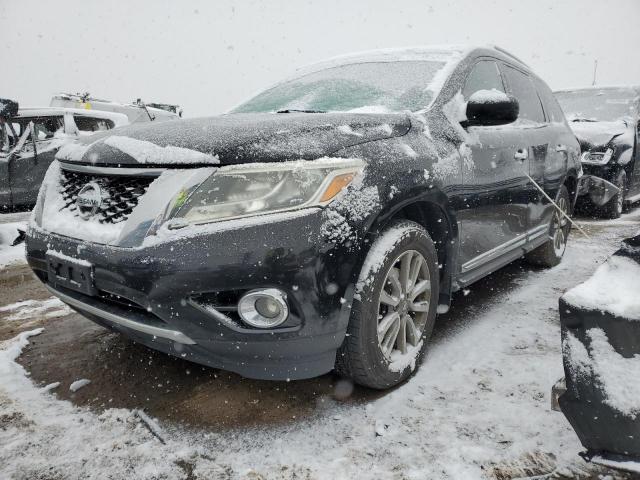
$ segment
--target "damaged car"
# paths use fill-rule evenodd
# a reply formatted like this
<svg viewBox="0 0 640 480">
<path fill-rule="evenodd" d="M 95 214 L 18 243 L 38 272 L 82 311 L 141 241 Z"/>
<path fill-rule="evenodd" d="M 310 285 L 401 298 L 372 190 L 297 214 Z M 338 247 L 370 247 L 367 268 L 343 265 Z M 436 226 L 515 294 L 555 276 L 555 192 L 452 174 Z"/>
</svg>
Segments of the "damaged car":
<svg viewBox="0 0 640 480">
<path fill-rule="evenodd" d="M 63 108 L 46 107 L 42 108 L 20 108 L 17 102 L 0 98 L 0 210 L 28 209 L 34 205 L 43 179 L 48 168 L 54 160 L 56 154 L 61 146 L 95 132 L 108 130 L 128 124 L 127 117 L 119 113 Z"/>
<path fill-rule="evenodd" d="M 25 240 L 29 265 L 50 292 L 91 320 L 157 350 L 252 378 L 280 380 L 310 378 L 335 369 L 359 384 L 383 390 L 409 378 L 426 352 L 437 313 L 447 312 L 453 293 L 523 256 L 542 267 L 558 265 L 565 250 L 580 168 L 579 145 L 549 87 L 520 60 L 498 48 L 426 47 L 355 54 L 313 65 L 245 102 L 226 115 L 173 122 L 140 124 L 86 138 L 60 151 L 43 184 Z"/>
<path fill-rule="evenodd" d="M 585 175 L 603 179 L 616 186 L 619 191 L 609 200 L 602 197 L 604 190 L 599 184 L 580 197 L 577 205 L 579 209 L 600 214 L 608 218 L 618 218 L 628 206 L 640 199 L 640 159 L 638 161 L 640 124 L 640 87 L 635 86 L 627 87 L 595 87 L 558 91 L 555 95 L 563 109 L 581 145 L 582 153 L 582 164 Z"/>
<path fill-rule="evenodd" d="M 582 455 L 585 459 L 603 465 L 640 474 L 640 389 L 638 381 L 640 377 L 640 297 L 638 293 L 638 280 L 640 276 L 640 235 L 623 241 L 623 246 L 586 281 L 567 292 L 560 300 L 560 314 L 562 333 L 562 348 L 565 377 L 554 386 L 552 393 L 555 409 L 561 410 L 568 419 L 586 450 Z"/>
</svg>

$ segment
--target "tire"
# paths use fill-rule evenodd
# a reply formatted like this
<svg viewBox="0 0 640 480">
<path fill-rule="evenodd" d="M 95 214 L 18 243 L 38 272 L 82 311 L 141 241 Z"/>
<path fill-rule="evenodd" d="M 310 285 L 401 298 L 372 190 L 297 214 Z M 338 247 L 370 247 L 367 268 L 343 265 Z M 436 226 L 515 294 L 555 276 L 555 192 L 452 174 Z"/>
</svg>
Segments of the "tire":
<svg viewBox="0 0 640 480">
<path fill-rule="evenodd" d="M 366 258 L 358 280 L 346 337 L 337 354 L 335 367 L 338 374 L 350 378 L 357 384 L 376 389 L 385 389 L 401 383 L 411 375 L 422 359 L 434 326 L 439 295 L 439 274 L 438 259 L 434 243 L 424 228 L 414 222 L 402 220 L 393 224 L 375 240 Z M 414 291 L 414 298 L 405 297 L 406 291 Z"/>
<path fill-rule="evenodd" d="M 553 216 L 549 228 L 548 241 L 544 244 L 525 255 L 526 260 L 533 265 L 549 268 L 556 266 L 560 263 L 564 254 L 571 226 L 570 222 L 554 208 Z M 570 215 L 570 199 L 568 191 L 565 186 L 562 186 L 556 200 L 557 205 L 567 214 Z"/>
<path fill-rule="evenodd" d="M 625 171 L 621 170 L 613 183 L 620 189 L 620 192 L 613 197 L 611 199 L 601 210 L 603 218 L 616 219 L 622 215 L 625 207 L 625 200 L 627 184 L 627 176 Z"/>
</svg>

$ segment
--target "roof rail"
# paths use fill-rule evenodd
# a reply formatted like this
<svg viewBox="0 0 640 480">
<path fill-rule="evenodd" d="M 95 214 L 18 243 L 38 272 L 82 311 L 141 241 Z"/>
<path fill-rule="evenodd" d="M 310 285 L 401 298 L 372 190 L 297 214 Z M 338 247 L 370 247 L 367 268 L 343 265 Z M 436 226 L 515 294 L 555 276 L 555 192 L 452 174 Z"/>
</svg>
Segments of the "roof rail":
<svg viewBox="0 0 640 480">
<path fill-rule="evenodd" d="M 507 56 L 515 60 L 524 66 L 528 68 L 530 68 L 526 63 L 519 58 L 508 51 L 494 44 L 493 48 Z"/>
</svg>

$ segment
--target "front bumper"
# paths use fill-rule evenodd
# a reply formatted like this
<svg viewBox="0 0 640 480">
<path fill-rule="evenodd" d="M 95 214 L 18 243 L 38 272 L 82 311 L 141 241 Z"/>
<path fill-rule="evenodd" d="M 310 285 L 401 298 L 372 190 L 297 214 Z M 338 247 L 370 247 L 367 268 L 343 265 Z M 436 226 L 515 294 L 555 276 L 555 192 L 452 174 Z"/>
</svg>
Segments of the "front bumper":
<svg viewBox="0 0 640 480">
<path fill-rule="evenodd" d="M 608 180 L 596 175 L 588 174 L 584 174 L 579 180 L 576 195 L 576 201 L 588 199 L 591 204 L 600 207 L 605 205 L 619 192 L 619 188 Z"/>
<path fill-rule="evenodd" d="M 201 233 L 186 237 L 176 233 L 176 238 L 137 248 L 126 248 L 95 244 L 50 233 L 30 226 L 26 242 L 27 260 L 37 275 L 54 293 L 86 317 L 154 349 L 210 366 L 236 372 L 250 378 L 282 380 L 308 378 L 328 372 L 334 367 L 336 351 L 345 336 L 360 258 L 357 253 L 343 245 L 326 243 L 319 234 L 322 224 L 321 210 L 310 210 L 308 214 L 270 223 L 263 221 L 232 229 L 204 227 Z M 218 304 L 226 302 L 228 308 L 244 291 L 270 287 L 278 288 L 286 292 L 291 312 L 289 319 L 280 327 L 270 330 L 259 330 L 246 327 Z M 54 284 L 48 277 L 47 253 L 49 249 L 93 264 L 93 279 L 96 295 L 86 295 Z"/>
</svg>

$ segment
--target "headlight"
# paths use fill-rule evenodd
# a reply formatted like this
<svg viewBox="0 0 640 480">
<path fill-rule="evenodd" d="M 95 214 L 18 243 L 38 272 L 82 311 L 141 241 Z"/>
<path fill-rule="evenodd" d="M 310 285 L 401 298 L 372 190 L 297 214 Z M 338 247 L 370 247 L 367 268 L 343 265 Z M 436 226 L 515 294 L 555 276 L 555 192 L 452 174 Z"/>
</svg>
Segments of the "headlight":
<svg viewBox="0 0 640 480">
<path fill-rule="evenodd" d="M 609 148 L 604 152 L 595 152 L 591 151 L 583 153 L 581 159 L 583 163 L 599 165 L 604 165 L 608 163 L 611 159 L 613 154 L 613 149 Z"/>
<path fill-rule="evenodd" d="M 169 228 L 178 228 L 186 224 L 198 224 L 249 216 L 326 205 L 341 191 L 351 183 L 364 166 L 362 160 L 344 159 L 321 159 L 312 161 L 300 161 L 265 164 L 250 164 L 222 167 L 209 177 L 192 192 L 188 193 L 182 192 L 169 216 L 174 220 L 169 223 Z"/>
</svg>

